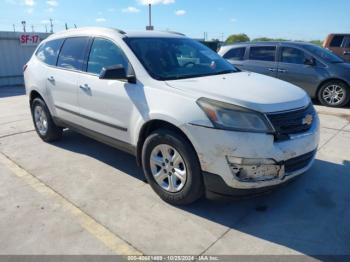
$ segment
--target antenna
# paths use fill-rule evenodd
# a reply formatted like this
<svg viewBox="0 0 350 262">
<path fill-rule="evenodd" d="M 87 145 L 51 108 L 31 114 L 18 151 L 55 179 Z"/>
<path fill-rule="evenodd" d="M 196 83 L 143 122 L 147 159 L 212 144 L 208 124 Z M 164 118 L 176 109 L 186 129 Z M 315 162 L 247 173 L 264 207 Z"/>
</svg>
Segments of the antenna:
<svg viewBox="0 0 350 262">
<path fill-rule="evenodd" d="M 152 5 L 150 4 L 148 5 L 149 9 L 149 24 L 150 25 L 146 26 L 146 30 L 150 30 L 150 31 L 154 30 L 154 26 L 152 26 Z"/>
</svg>

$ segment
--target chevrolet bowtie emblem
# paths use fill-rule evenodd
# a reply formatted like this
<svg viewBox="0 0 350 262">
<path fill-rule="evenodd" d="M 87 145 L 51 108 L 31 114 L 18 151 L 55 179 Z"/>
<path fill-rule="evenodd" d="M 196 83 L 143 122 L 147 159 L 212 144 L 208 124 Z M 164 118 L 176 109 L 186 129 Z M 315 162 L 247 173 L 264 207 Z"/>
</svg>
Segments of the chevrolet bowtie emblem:
<svg viewBox="0 0 350 262">
<path fill-rule="evenodd" d="M 302 120 L 302 124 L 305 125 L 311 125 L 313 121 L 313 115 L 309 114 L 305 116 Z"/>
</svg>

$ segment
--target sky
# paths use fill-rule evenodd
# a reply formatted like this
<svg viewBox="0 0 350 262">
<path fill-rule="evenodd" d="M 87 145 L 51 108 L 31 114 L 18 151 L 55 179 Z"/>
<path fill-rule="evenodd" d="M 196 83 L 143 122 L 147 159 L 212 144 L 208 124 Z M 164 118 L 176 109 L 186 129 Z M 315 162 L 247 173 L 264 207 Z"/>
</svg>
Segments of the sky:
<svg viewBox="0 0 350 262">
<path fill-rule="evenodd" d="M 293 40 L 322 40 L 330 33 L 350 33 L 350 0 L 212 0 L 0 0 L 0 31 L 13 31 L 13 24 L 17 31 L 22 30 L 21 21 L 25 20 L 27 25 L 27 31 L 31 31 L 33 26 L 35 31 L 45 32 L 45 25 L 49 26 L 49 18 L 53 19 L 55 32 L 63 30 L 66 22 L 69 27 L 95 26 L 114 27 L 127 31 L 144 30 L 148 20 L 148 9 L 147 5 L 150 1 L 153 5 L 153 24 L 156 30 L 170 30 L 184 33 L 190 37 L 202 39 L 206 31 L 209 38 L 225 39 L 231 34 L 245 33 L 252 38 L 262 37 L 283 38 Z"/>
</svg>

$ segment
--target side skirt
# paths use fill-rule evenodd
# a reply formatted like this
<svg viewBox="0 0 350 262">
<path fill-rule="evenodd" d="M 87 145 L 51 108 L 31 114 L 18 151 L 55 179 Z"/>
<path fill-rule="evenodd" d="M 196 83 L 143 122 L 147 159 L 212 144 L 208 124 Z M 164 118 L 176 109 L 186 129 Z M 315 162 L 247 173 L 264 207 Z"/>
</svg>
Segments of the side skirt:
<svg viewBox="0 0 350 262">
<path fill-rule="evenodd" d="M 130 144 L 116 139 L 99 133 L 86 128 L 81 126 L 59 118 L 53 116 L 53 120 L 55 124 L 59 126 L 66 127 L 81 134 L 91 138 L 105 144 L 113 147 L 120 150 L 132 155 L 136 156 L 137 155 L 137 151 L 136 146 L 134 146 Z"/>
</svg>

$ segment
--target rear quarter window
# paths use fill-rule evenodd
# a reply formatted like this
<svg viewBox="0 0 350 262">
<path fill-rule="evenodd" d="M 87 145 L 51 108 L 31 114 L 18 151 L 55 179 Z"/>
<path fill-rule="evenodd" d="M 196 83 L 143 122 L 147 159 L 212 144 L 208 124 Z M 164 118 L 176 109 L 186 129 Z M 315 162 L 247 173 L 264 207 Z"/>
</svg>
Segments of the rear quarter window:
<svg viewBox="0 0 350 262">
<path fill-rule="evenodd" d="M 58 40 L 54 40 L 43 43 L 39 48 L 36 53 L 36 57 L 43 62 L 49 65 L 55 66 L 57 62 L 58 55 L 61 47 L 64 40 L 62 39 L 56 39 Z"/>
<path fill-rule="evenodd" d="M 225 59 L 236 60 L 244 60 L 244 57 L 246 48 L 244 47 L 240 47 L 238 48 L 234 48 L 230 50 L 223 56 Z"/>
</svg>

